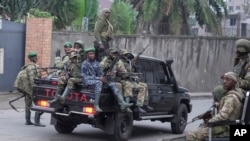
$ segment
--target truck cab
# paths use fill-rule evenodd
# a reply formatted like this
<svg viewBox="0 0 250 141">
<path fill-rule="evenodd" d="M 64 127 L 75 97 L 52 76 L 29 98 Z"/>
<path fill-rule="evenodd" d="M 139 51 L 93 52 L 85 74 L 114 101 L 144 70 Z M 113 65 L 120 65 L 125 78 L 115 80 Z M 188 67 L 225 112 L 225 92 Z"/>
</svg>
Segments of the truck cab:
<svg viewBox="0 0 250 141">
<path fill-rule="evenodd" d="M 188 113 L 192 112 L 192 106 L 190 96 L 188 90 L 178 85 L 171 67 L 173 60 L 168 58 L 165 62 L 159 59 L 145 56 L 141 56 L 137 61 L 137 67 L 141 74 L 140 76 L 140 80 L 148 85 L 148 95 L 149 105 L 155 109 L 145 113 L 140 113 L 135 110 L 135 106 L 131 106 L 133 113 L 120 111 L 119 105 L 116 102 L 109 87 L 104 86 L 101 95 L 100 106 L 103 111 L 104 112 L 96 113 L 94 109 L 94 88 L 90 86 L 82 84 L 76 85 L 74 89 L 70 93 L 65 103 L 63 104 L 58 103 L 49 105 L 48 101 L 54 98 L 56 90 L 58 78 L 50 78 L 49 80 L 43 79 L 35 79 L 35 83 L 33 90 L 34 105 L 32 110 L 51 114 L 51 123 L 59 133 L 70 133 L 80 124 L 90 124 L 94 127 L 102 129 L 105 133 L 111 134 L 116 141 L 127 141 L 131 135 L 133 127 L 133 121 L 149 120 L 153 121 L 170 122 L 172 132 L 176 134 L 181 134 L 185 130 L 188 117 Z M 132 100 L 135 104 L 137 92 L 135 89 L 133 92 L 134 97 Z"/>
</svg>

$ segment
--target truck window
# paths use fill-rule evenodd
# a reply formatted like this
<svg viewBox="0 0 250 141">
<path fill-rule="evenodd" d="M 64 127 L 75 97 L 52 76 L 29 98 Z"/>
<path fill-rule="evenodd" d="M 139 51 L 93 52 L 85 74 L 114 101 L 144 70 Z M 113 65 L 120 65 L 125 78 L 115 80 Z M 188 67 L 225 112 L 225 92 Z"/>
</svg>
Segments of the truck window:
<svg viewBox="0 0 250 141">
<path fill-rule="evenodd" d="M 159 62 L 156 62 L 152 63 L 152 68 L 154 68 L 153 73 L 154 78 L 153 82 L 156 84 L 163 84 L 164 82 L 168 82 L 164 79 L 166 79 L 163 68 L 162 64 Z"/>
</svg>

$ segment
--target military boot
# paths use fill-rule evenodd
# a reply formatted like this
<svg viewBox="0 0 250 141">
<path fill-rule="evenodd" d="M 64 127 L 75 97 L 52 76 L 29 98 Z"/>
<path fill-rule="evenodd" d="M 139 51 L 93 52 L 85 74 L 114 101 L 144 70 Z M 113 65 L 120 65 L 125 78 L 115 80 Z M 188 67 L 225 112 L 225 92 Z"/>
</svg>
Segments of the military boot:
<svg viewBox="0 0 250 141">
<path fill-rule="evenodd" d="M 96 112 L 102 112 L 102 111 L 99 106 L 100 99 L 101 95 L 100 93 L 96 93 L 95 96 L 94 107 Z"/>
<path fill-rule="evenodd" d="M 26 120 L 25 125 L 33 125 L 33 124 L 30 119 L 31 115 L 31 112 L 29 111 L 25 111 L 25 118 Z"/>
<path fill-rule="evenodd" d="M 43 113 L 41 112 L 35 112 L 35 124 L 33 125 L 41 127 L 45 127 L 46 126 L 40 123 L 40 118 Z"/>
<path fill-rule="evenodd" d="M 66 87 L 62 95 L 63 96 L 59 96 L 59 100 L 60 100 L 62 104 L 64 104 L 69 94 L 69 92 L 72 90 L 68 87 Z"/>
<path fill-rule="evenodd" d="M 128 108 L 131 112 L 131 109 L 128 107 L 130 107 L 134 104 L 132 103 L 127 103 L 125 102 L 121 93 L 117 93 L 116 95 L 115 93 L 115 97 L 117 101 L 120 106 L 120 108 L 122 111 Z"/>
<path fill-rule="evenodd" d="M 130 97 L 125 97 L 125 101 L 126 103 L 130 103 Z M 129 108 L 126 108 L 126 112 L 131 112 L 133 111 Z"/>
<path fill-rule="evenodd" d="M 56 92 L 55 97 L 53 100 L 49 101 L 47 101 L 51 104 L 58 102 L 59 102 L 61 93 L 62 93 L 63 89 L 61 88 L 57 88 Z"/>
<path fill-rule="evenodd" d="M 137 99 L 135 110 L 136 111 L 138 111 L 140 113 L 146 113 L 146 111 L 142 108 L 143 106 L 143 102 L 141 100 Z"/>
</svg>

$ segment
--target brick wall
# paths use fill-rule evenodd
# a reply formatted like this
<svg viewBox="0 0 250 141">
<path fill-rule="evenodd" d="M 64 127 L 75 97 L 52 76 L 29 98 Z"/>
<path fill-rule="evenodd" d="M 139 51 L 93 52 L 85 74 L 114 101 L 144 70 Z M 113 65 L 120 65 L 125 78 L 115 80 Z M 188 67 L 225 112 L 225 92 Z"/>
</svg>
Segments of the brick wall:
<svg viewBox="0 0 250 141">
<path fill-rule="evenodd" d="M 52 31 L 52 19 L 46 18 L 28 18 L 26 24 L 26 42 L 25 47 L 26 45 L 25 54 L 25 63 L 28 63 L 29 61 L 27 57 L 28 53 L 32 51 L 36 51 L 38 54 L 38 63 L 40 67 L 45 67 L 50 66 L 51 53 L 51 49 Z"/>
</svg>

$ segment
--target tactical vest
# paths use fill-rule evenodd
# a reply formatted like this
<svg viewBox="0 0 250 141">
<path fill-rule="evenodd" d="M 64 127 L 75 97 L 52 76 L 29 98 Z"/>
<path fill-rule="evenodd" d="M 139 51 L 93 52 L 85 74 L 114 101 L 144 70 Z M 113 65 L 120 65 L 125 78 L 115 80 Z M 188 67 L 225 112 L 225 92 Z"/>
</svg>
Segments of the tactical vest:
<svg viewBox="0 0 250 141">
<path fill-rule="evenodd" d="M 28 72 L 27 72 L 26 68 L 30 65 L 34 65 L 36 69 L 36 66 L 33 64 L 28 64 L 22 67 L 20 72 L 18 74 L 14 83 L 14 87 L 18 89 L 17 90 L 24 94 L 29 94 L 30 92 L 30 88 L 27 88 L 30 86 L 26 83 L 24 82 L 29 82 Z"/>
<path fill-rule="evenodd" d="M 240 78 L 244 78 L 246 73 L 245 66 L 247 65 L 248 61 L 248 59 L 243 59 L 245 60 L 240 60 L 237 65 L 234 66 L 233 71 L 234 73 L 235 71 L 236 75 L 237 73 Z"/>
</svg>

